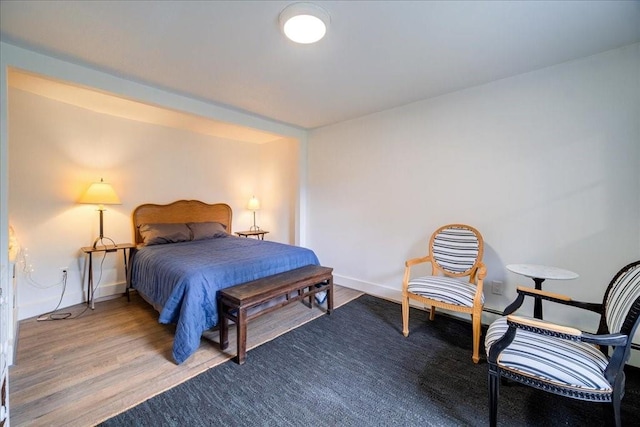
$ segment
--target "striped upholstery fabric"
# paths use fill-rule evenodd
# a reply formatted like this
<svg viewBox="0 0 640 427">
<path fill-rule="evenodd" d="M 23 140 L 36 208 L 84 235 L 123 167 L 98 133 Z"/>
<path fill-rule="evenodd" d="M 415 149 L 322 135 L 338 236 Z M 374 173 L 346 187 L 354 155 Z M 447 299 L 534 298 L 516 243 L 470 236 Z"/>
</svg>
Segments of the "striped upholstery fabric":
<svg viewBox="0 0 640 427">
<path fill-rule="evenodd" d="M 454 304 L 459 306 L 472 307 L 474 298 L 476 291 L 476 286 L 470 283 L 455 279 L 442 276 L 425 276 L 410 280 L 408 286 L 408 291 L 434 300 L 450 304 Z M 484 293 L 482 296 L 482 302 L 484 305 Z"/>
<path fill-rule="evenodd" d="M 499 355 L 498 362 L 500 368 L 510 370 L 530 377 L 539 379 L 566 388 L 577 388 L 585 391 L 599 393 L 612 393 L 612 388 L 604 376 L 604 371 L 608 363 L 606 356 L 594 345 L 547 336 L 518 329 L 512 343 Z M 506 332 L 508 328 L 506 317 L 502 317 L 492 323 L 487 332 L 485 340 L 486 352 L 488 356 L 492 344 L 502 337 Z"/>
<path fill-rule="evenodd" d="M 605 303 L 605 316 L 607 325 L 611 333 L 615 333 L 620 332 L 625 318 L 634 302 L 640 295 L 640 264 L 631 268 L 617 278 L 610 290 Z"/>
<path fill-rule="evenodd" d="M 477 259 L 479 251 L 479 242 L 478 238 L 473 231 L 465 228 L 457 227 L 452 227 L 441 230 L 435 237 L 431 248 L 431 253 L 434 259 L 440 266 L 444 270 L 453 273 L 463 273 L 469 271 L 474 265 Z"/>
</svg>

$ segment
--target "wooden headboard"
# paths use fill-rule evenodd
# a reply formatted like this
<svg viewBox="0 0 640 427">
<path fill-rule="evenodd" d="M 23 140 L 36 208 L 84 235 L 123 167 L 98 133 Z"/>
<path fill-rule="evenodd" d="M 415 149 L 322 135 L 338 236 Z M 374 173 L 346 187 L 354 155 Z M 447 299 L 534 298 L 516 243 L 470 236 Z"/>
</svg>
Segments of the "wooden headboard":
<svg viewBox="0 0 640 427">
<path fill-rule="evenodd" d="M 232 211 L 230 206 L 223 203 L 209 204 L 196 200 L 179 200 L 172 203 L 164 205 L 154 204 L 143 204 L 134 209 L 132 217 L 133 217 L 134 236 L 136 246 L 144 242 L 139 232 L 139 226 L 143 224 L 158 223 L 176 223 L 199 222 L 208 222 L 212 221 L 219 222 L 225 225 L 228 233 L 232 233 Z"/>
</svg>

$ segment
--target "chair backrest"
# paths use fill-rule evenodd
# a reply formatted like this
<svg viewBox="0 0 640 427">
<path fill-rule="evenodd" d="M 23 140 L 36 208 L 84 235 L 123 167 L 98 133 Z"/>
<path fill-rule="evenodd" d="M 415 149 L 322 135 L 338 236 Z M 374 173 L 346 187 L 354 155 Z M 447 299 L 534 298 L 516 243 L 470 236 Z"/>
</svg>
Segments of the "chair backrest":
<svg viewBox="0 0 640 427">
<path fill-rule="evenodd" d="M 471 275 L 475 274 L 479 263 L 482 261 L 483 251 L 483 239 L 481 234 L 474 228 L 470 226 L 462 224 L 448 224 L 437 229 L 430 238 L 430 253 L 438 269 L 445 274 L 456 277 Z M 435 270 L 436 266 L 432 264 Z"/>
<path fill-rule="evenodd" d="M 622 333 L 630 336 L 635 330 L 640 314 L 640 261 L 636 261 L 624 267 L 615 275 L 606 291 L 604 299 L 604 318 L 609 333 Z"/>
</svg>

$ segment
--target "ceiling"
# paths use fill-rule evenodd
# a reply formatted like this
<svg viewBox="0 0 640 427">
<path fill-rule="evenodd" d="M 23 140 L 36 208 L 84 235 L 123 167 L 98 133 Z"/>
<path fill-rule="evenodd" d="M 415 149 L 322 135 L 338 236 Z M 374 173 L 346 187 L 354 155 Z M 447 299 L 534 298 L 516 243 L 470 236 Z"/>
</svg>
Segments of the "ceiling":
<svg viewBox="0 0 640 427">
<path fill-rule="evenodd" d="M 640 41 L 640 1 L 315 1 L 329 12 L 331 20 L 326 37 L 314 45 L 298 45 L 285 39 L 278 27 L 278 15 L 291 1 L 2 1 L 0 5 L 0 36 L 2 41 L 176 93 L 305 129 L 312 129 L 591 55 Z"/>
</svg>

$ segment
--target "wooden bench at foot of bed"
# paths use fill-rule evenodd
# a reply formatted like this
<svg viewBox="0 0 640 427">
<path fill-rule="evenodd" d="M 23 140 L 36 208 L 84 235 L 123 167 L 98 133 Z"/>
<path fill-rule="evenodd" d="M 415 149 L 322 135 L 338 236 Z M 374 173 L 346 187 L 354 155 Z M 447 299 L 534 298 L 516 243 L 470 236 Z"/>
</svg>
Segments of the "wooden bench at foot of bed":
<svg viewBox="0 0 640 427">
<path fill-rule="evenodd" d="M 246 351 L 247 325 L 248 321 L 284 306 L 292 302 L 308 299 L 308 307 L 312 307 L 313 298 L 316 293 L 327 290 L 327 313 L 330 314 L 333 309 L 333 283 L 332 268 L 311 265 L 303 267 L 224 289 L 219 292 L 220 334 L 220 349 L 225 350 L 228 346 L 228 337 L 229 319 L 236 324 L 237 334 L 237 355 L 234 360 L 239 364 L 243 364 L 246 358 Z M 266 303 L 272 302 L 278 298 L 283 299 L 272 305 L 268 305 L 263 309 L 258 308 L 254 312 L 252 309 Z"/>
</svg>

